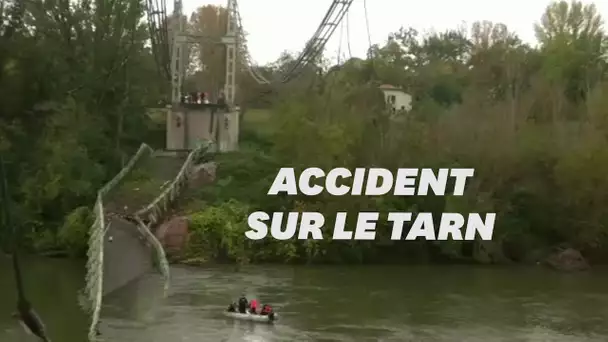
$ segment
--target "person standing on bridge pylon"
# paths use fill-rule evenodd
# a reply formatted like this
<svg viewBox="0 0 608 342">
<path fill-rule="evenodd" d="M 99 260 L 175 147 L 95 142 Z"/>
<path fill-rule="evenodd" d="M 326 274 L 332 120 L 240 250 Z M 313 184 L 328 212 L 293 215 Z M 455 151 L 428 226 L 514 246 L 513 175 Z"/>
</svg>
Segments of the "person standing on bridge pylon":
<svg viewBox="0 0 608 342">
<path fill-rule="evenodd" d="M 223 91 L 221 91 L 218 96 L 217 103 L 217 104 L 221 106 L 225 106 L 227 105 L 225 95 Z"/>
</svg>

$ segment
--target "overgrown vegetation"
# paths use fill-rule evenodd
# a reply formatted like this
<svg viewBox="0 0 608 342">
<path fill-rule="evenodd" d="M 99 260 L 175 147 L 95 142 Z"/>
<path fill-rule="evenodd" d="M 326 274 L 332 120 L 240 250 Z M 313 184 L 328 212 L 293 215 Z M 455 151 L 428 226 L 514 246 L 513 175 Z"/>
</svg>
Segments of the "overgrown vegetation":
<svg viewBox="0 0 608 342">
<path fill-rule="evenodd" d="M 12 210 L 15 221 L 28 246 L 39 249 L 58 248 L 73 250 L 74 234 L 78 235 L 82 227 L 77 223 L 73 233 L 63 234 L 65 225 L 71 225 L 72 217 L 81 215 L 81 206 L 90 207 L 94 202 L 97 190 L 119 170 L 144 140 L 153 146 L 162 147 L 163 141 L 157 139 L 158 135 L 146 112 L 146 107 L 154 107 L 161 97 L 165 82 L 158 78 L 153 56 L 146 46 L 147 28 L 141 21 L 144 9 L 139 0 L 119 0 L 110 2 L 68 1 L 53 2 L 39 1 L 3 1 L 0 28 L 0 90 L 4 95 L 0 101 L 0 150 L 9 170 L 8 181 L 14 204 Z M 8 229 L 2 229 L 0 239 L 7 238 Z"/>
<path fill-rule="evenodd" d="M 373 242 L 287 242 L 288 250 L 259 254 L 272 248 L 247 244 L 243 235 L 230 235 L 230 243 L 219 243 L 205 250 L 216 252 L 218 246 L 223 246 L 225 254 L 246 253 L 249 261 L 297 260 L 315 262 L 352 262 L 441 260 L 485 262 L 536 261 L 556 246 L 569 246 L 577 249 L 594 262 L 608 262 L 608 220 L 604 207 L 608 202 L 608 148 L 608 118 L 607 41 L 600 16 L 590 4 L 558 2 L 549 6 L 536 29 L 539 43 L 537 47 L 525 44 L 503 25 L 484 22 L 473 25 L 470 32 L 455 30 L 422 36 L 411 29 L 400 29 L 382 46 L 372 46 L 369 60 L 352 59 L 342 65 L 333 67 L 325 75 L 275 98 L 269 120 L 263 124 L 273 132 L 266 142 L 271 148 L 250 146 L 238 154 L 221 156 L 217 184 L 202 197 L 219 204 L 194 215 L 194 230 L 201 231 L 200 215 L 226 215 L 217 226 L 243 227 L 245 217 L 220 210 L 227 200 L 236 199 L 251 210 L 280 211 L 320 211 L 331 217 L 338 211 L 378 210 L 382 211 L 419 211 L 498 212 L 494 242 L 401 242 L 388 240 L 389 227 L 379 228 L 380 238 Z M 326 169 L 342 166 L 350 168 L 372 165 L 394 169 L 400 167 L 475 167 L 476 175 L 464 197 L 382 198 L 317 196 L 313 197 L 279 198 L 264 196 L 280 164 L 303 168 L 313 165 Z M 392 114 L 385 110 L 383 98 L 377 87 L 384 82 L 401 87 L 415 98 L 412 112 Z"/>
<path fill-rule="evenodd" d="M 391 35 L 385 44 L 370 47 L 368 60 L 353 59 L 332 68 L 318 60 L 299 79 L 267 95 L 246 76 L 240 76 L 239 104 L 246 110 L 244 121 L 257 124 L 244 128 L 241 152 L 218 156 L 218 183 L 202 190 L 188 207 L 192 213 L 191 238 L 186 257 L 244 262 L 400 262 L 426 260 L 447 260 L 483 262 L 532 261 L 559 244 L 579 249 L 593 262 L 608 261 L 608 219 L 603 208 L 608 202 L 608 122 L 607 37 L 600 17 L 593 6 L 558 1 L 548 7 L 537 28 L 538 46 L 527 45 L 503 25 L 481 21 L 470 28 L 422 35 L 406 27 Z M 155 107 L 166 92 L 167 81 L 158 77 L 151 52 L 146 48 L 147 32 L 141 24 L 143 5 L 137 0 L 118 0 L 104 6 L 90 6 L 89 2 L 50 4 L 44 2 L 8 3 L 4 8 L 0 42 L 0 87 L 5 95 L 0 100 L 0 150 L 9 164 L 9 180 L 15 218 L 32 249 L 61 249 L 80 255 L 91 213 L 84 209 L 93 203 L 98 188 L 113 176 L 141 142 L 162 148 L 164 135 L 147 108 Z M 388 241 L 389 228 L 379 228 L 380 238 L 373 242 L 289 241 L 245 241 L 246 214 L 256 209 L 267 211 L 321 211 L 331 218 L 336 211 L 493 211 L 499 214 L 493 243 L 425 242 Z M 463 198 L 326 197 L 270 197 L 265 195 L 280 165 L 302 168 L 314 165 L 322 168 L 376 166 L 394 169 L 400 167 L 476 167 L 476 175 Z M 204 60 L 208 68 L 191 72 L 186 89 L 213 92 L 222 84 L 223 57 L 213 48 L 204 46 L 192 56 Z M 414 96 L 413 110 L 406 113 L 388 111 L 378 86 L 386 83 L 401 87 Z M 219 35 L 225 13 L 206 5 L 189 20 L 191 29 Z M 262 70 L 271 79 L 294 62 L 287 54 Z M 6 228 L 0 238 L 7 242 Z"/>
</svg>

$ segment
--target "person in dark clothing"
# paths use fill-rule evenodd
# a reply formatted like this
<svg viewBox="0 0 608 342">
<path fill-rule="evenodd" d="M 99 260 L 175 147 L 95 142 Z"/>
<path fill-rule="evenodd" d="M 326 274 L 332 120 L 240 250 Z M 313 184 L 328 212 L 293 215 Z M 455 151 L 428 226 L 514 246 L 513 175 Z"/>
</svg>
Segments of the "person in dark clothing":
<svg viewBox="0 0 608 342">
<path fill-rule="evenodd" d="M 220 93 L 217 100 L 217 104 L 221 106 L 226 106 L 226 99 L 224 93 Z"/>
<path fill-rule="evenodd" d="M 198 103 L 198 93 L 196 92 L 191 92 L 190 94 L 191 102 L 189 103 L 196 104 Z"/>
<path fill-rule="evenodd" d="M 239 298 L 238 303 L 238 309 L 239 313 L 247 313 L 247 310 L 249 306 L 248 304 L 249 304 L 247 299 L 245 295 L 244 294 Z"/>
<path fill-rule="evenodd" d="M 237 307 L 236 303 L 231 303 L 228 308 L 227 311 L 230 312 L 236 312 Z"/>
</svg>

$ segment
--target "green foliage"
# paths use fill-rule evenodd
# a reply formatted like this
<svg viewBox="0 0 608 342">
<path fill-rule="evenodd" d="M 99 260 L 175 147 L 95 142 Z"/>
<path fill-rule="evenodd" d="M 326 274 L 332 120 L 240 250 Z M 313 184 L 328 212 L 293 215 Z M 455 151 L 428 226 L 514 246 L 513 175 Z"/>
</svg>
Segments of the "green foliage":
<svg viewBox="0 0 608 342">
<path fill-rule="evenodd" d="M 248 262 L 247 248 L 249 243 L 243 234 L 247 229 L 247 223 L 248 207 L 236 201 L 230 201 L 217 206 L 208 207 L 190 217 L 190 230 L 188 246 L 186 256 L 190 257 L 201 254 L 209 258 L 217 260 L 229 260 L 241 262 Z"/>
<path fill-rule="evenodd" d="M 269 261 L 276 262 L 288 262 L 296 256 L 294 242 L 281 243 L 260 241 L 256 242 L 247 239 L 244 234 L 248 229 L 247 218 L 252 209 L 248 206 L 235 200 L 230 200 L 216 206 L 205 207 L 203 210 L 191 215 L 189 228 L 190 230 L 188 243 L 184 257 L 190 259 L 224 261 L 236 262 L 240 264 L 254 261 L 259 262 Z"/>
<path fill-rule="evenodd" d="M 153 120 L 146 112 L 146 107 L 157 104 L 162 97 L 163 85 L 167 83 L 158 77 L 153 55 L 148 46 L 148 34 L 143 18 L 144 8 L 139 0 L 119 0 L 100 6 L 91 7 L 88 1 L 70 2 L 70 6 L 49 6 L 42 1 L 35 0 L 22 7 L 20 2 L 5 3 L 0 18 L 0 90 L 5 94 L 0 101 L 0 150 L 8 164 L 10 195 L 15 203 L 14 220 L 22 230 L 21 236 L 30 238 L 25 242 L 36 249 L 55 248 L 58 239 L 55 235 L 64 220 L 64 216 L 83 204 L 94 202 L 97 190 L 121 168 L 126 157 L 132 154 L 142 141 L 158 146 L 157 139 L 164 139 L 164 135 L 154 134 Z"/>
<path fill-rule="evenodd" d="M 608 218 L 604 208 L 608 203 L 608 135 L 607 124 L 608 92 L 607 37 L 600 18 L 593 6 L 561 1 L 549 6 L 537 29 L 540 45 L 537 49 L 527 45 L 503 25 L 487 22 L 475 23 L 470 34 L 462 29 L 423 35 L 411 29 L 402 29 L 391 36 L 386 44 L 371 48 L 371 59 L 365 61 L 354 59 L 333 68 L 322 78 L 290 87 L 289 94 L 280 93 L 265 127 L 272 144 L 222 157 L 214 196 L 202 195 L 218 203 L 235 197 L 254 208 L 269 211 L 278 207 L 275 198 L 264 196 L 276 172 L 269 165 L 320 168 L 374 166 L 394 169 L 400 167 L 474 167 L 476 172 L 463 197 L 371 198 L 360 197 L 300 196 L 280 202 L 281 211 L 321 211 L 329 221 L 338 210 L 353 213 L 363 210 L 378 211 L 451 212 L 496 212 L 498 216 L 492 246 L 480 242 L 420 242 L 404 243 L 389 240 L 390 227 L 381 223 L 378 227 L 378 238 L 372 242 L 287 241 L 279 244 L 289 247 L 296 261 L 329 262 L 355 262 L 429 260 L 488 261 L 478 252 L 483 245 L 491 261 L 531 261 L 541 252 L 557 245 L 568 245 L 580 250 L 593 261 L 608 261 Z M 413 109 L 405 113 L 387 111 L 376 87 L 386 83 L 402 87 L 414 97 Z M 263 247 L 250 249 L 269 251 L 275 242 L 270 239 Z"/>
<path fill-rule="evenodd" d="M 92 224 L 94 219 L 90 207 L 78 207 L 71 212 L 66 218 L 57 235 L 58 243 L 71 255 L 81 257 L 85 255 L 88 247 L 88 243 L 89 229 Z"/>
<path fill-rule="evenodd" d="M 474 258 L 477 244 L 415 242 L 406 244 L 389 240 L 390 226 L 379 224 L 377 241 L 333 243 L 329 241 L 247 241 L 244 237 L 247 215 L 250 211 L 321 211 L 330 221 L 336 212 L 388 211 L 497 211 L 495 261 L 503 254 L 514 261 L 528 260 L 532 252 L 563 243 L 578 248 L 591 259 L 608 261 L 608 216 L 605 212 L 608 189 L 608 65 L 606 61 L 608 42 L 600 15 L 592 5 L 561 1 L 549 5 L 536 29 L 540 46 L 534 47 L 525 44 L 504 25 L 484 22 L 474 24 L 470 33 L 462 28 L 424 35 L 405 27 L 391 35 L 385 44 L 372 46 L 367 60 L 353 59 L 329 69 L 321 60 L 310 63 L 299 78 L 263 97 L 259 90 L 269 90 L 241 76 L 239 101 L 242 107 L 272 107 L 267 111 L 245 111 L 241 151 L 218 155 L 217 184 L 191 193 L 192 230 L 186 256 L 242 262 L 282 261 L 353 262 L 446 258 L 460 260 Z M 8 163 L 8 177 L 15 218 L 28 245 L 38 250 L 66 249 L 80 256 L 91 216 L 81 205 L 94 202 L 98 188 L 115 174 L 143 140 L 159 148 L 164 138 L 162 115 L 148 110 L 162 99 L 167 81 L 158 77 L 142 21 L 143 5 L 138 0 L 120 0 L 90 9 L 87 1 L 49 8 L 36 0 L 22 12 L 10 2 L 2 13 L 0 39 L 0 91 L 12 95 L 0 98 L 0 150 Z M 307 167 L 314 165 L 326 169 L 334 167 L 476 167 L 476 175 L 463 198 L 383 198 L 314 196 L 268 197 L 267 191 L 280 166 Z M 188 78 L 189 88 L 206 91 L 219 88 L 223 59 L 214 46 L 196 52 L 211 67 Z M 144 173 L 152 165 L 143 165 L 122 184 L 127 193 L 110 194 L 136 204 L 138 196 L 161 192 L 161 187 Z M 407 113 L 389 111 L 378 86 L 388 83 L 402 88 L 414 97 L 413 109 Z M 209 6 L 199 10 L 189 23 L 194 31 L 221 37 L 219 26 L 200 23 L 220 23 L 225 12 Z M 258 70 L 270 79 L 293 66 L 294 59 L 286 53 L 275 63 Z"/>
<path fill-rule="evenodd" d="M 217 174 L 219 178 L 215 184 L 211 187 L 205 187 L 201 189 L 202 195 L 209 201 L 213 203 L 220 203 L 230 199 L 234 199 L 247 203 L 258 203 L 267 202 L 266 193 L 271 184 L 278 169 L 278 164 L 262 151 L 254 149 L 245 149 L 238 152 L 224 154 L 216 156 L 216 161 L 218 164 Z M 250 189 L 252 191 L 243 191 L 244 188 Z"/>
<path fill-rule="evenodd" d="M 38 231 L 34 231 L 30 234 L 27 237 L 30 242 L 31 246 L 34 250 L 38 252 L 42 252 L 46 253 L 57 249 L 58 245 L 56 237 L 52 230 L 39 230 Z"/>
</svg>

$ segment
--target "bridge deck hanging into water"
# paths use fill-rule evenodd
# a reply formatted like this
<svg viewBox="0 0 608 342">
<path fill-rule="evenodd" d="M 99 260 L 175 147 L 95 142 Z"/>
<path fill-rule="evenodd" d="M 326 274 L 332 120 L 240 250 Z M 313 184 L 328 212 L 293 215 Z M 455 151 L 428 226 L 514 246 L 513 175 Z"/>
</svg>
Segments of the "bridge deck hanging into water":
<svg viewBox="0 0 608 342">
<path fill-rule="evenodd" d="M 189 153 L 170 156 L 155 151 L 143 144 L 125 167 L 103 188 L 99 191 L 95 209 L 96 220 L 91 229 L 90 235 L 85 296 L 92 317 L 89 335 L 90 340 L 96 339 L 96 330 L 100 319 L 103 297 L 135 280 L 150 271 L 156 266 L 165 278 L 165 288 L 168 287 L 169 267 L 163 248 L 154 235 L 154 229 L 186 183 L 199 157 L 213 148 L 213 144 L 203 144 Z M 137 183 L 128 178 L 141 177 L 142 171 L 146 171 L 148 178 L 145 183 L 150 189 L 141 189 L 132 187 Z"/>
<path fill-rule="evenodd" d="M 83 305 L 90 311 L 89 342 L 104 339 L 97 334 L 99 326 L 104 297 L 157 268 L 165 279 L 165 290 L 169 285 L 169 267 L 163 247 L 155 236 L 154 231 L 164 218 L 171 204 L 185 187 L 199 159 L 207 153 L 217 150 L 221 152 L 234 150 L 238 148 L 239 114 L 235 109 L 236 79 L 237 63 L 247 68 L 251 77 L 260 84 L 275 86 L 286 83 L 297 77 L 313 61 L 317 58 L 352 4 L 353 0 L 334 0 L 316 31 L 287 73 L 271 81 L 267 80 L 252 63 L 248 52 L 237 1 L 227 0 L 228 17 L 225 36 L 218 43 L 226 45 L 225 85 L 223 92 L 227 105 L 186 105 L 181 103 L 187 60 L 185 53 L 187 44 L 195 44 L 211 38 L 189 34 L 185 29 L 181 0 L 175 0 L 173 15 L 167 18 L 165 1 L 148 0 L 147 13 L 153 49 L 158 64 L 172 86 L 172 104 L 166 111 L 167 141 L 165 151 L 154 151 L 144 143 L 137 152 L 114 178 L 99 190 L 94 209 L 95 221 L 90 230 L 86 283 Z M 134 186 L 143 173 L 147 175 L 146 189 L 140 189 Z"/>
</svg>

